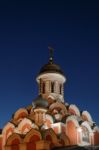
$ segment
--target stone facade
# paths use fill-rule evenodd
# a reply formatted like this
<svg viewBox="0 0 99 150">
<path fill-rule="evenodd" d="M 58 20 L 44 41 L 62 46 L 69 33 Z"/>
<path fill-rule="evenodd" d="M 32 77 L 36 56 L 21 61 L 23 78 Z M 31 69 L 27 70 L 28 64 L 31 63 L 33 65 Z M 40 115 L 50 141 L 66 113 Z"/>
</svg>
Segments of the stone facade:
<svg viewBox="0 0 99 150">
<path fill-rule="evenodd" d="M 74 145 L 79 145 L 83 146 L 88 145 L 95 145 L 99 144 L 99 128 L 94 122 L 91 116 L 88 111 L 83 111 L 81 112 L 77 106 L 73 104 L 69 104 L 65 103 L 64 96 L 64 83 L 66 82 L 66 78 L 58 65 L 54 64 L 52 58 L 50 58 L 49 63 L 43 66 L 40 71 L 36 79 L 39 87 L 39 95 L 34 101 L 33 99 L 32 105 L 29 106 L 25 108 L 21 108 L 15 112 L 10 121 L 5 125 L 0 134 L 0 150 L 50 150 L 55 147 L 60 147 Z"/>
</svg>

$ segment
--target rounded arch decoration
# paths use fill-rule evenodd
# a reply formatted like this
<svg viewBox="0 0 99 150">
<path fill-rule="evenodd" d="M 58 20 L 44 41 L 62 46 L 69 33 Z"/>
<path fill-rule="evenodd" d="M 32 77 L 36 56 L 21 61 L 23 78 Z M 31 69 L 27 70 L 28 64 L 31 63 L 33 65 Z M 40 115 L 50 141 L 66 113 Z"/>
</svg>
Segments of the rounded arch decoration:
<svg viewBox="0 0 99 150">
<path fill-rule="evenodd" d="M 79 128 L 79 124 L 77 120 L 76 116 L 71 116 L 67 118 L 66 123 L 66 134 L 70 140 L 70 144 L 73 145 L 77 144 L 78 139 L 77 138 L 78 134 L 77 136 L 77 128 Z M 80 139 L 80 134 L 78 138 Z M 72 134 L 71 135 L 71 133 L 72 133 Z"/>
<path fill-rule="evenodd" d="M 4 127 L 2 133 L 3 137 L 2 141 L 2 144 L 4 147 L 7 140 L 9 137 L 10 136 L 13 134 L 15 128 L 14 124 L 13 124 L 10 122 L 8 122 Z"/>
<path fill-rule="evenodd" d="M 69 107 L 69 113 L 73 114 L 71 115 L 76 115 L 80 116 L 80 112 L 77 106 L 73 104 L 72 103 Z"/>
<path fill-rule="evenodd" d="M 81 125 L 82 133 L 82 142 L 85 142 L 91 144 L 91 138 L 93 131 L 90 126 L 88 121 L 84 121 Z"/>
<path fill-rule="evenodd" d="M 82 115 L 83 120 L 91 122 L 93 122 L 92 118 L 89 112 L 88 111 L 84 111 L 83 110 Z"/>
<path fill-rule="evenodd" d="M 13 118 L 15 121 L 19 121 L 24 118 L 28 116 L 28 112 L 25 108 L 22 108 L 18 109 L 15 113 Z"/>
<path fill-rule="evenodd" d="M 19 134 L 15 133 L 13 133 L 8 139 L 6 143 L 6 147 L 7 145 L 9 147 L 10 145 L 10 150 L 19 150 L 19 144 L 21 144 L 23 140 L 21 138 Z"/>
<path fill-rule="evenodd" d="M 28 132 L 24 139 L 24 142 L 27 143 L 27 147 L 26 145 L 27 149 L 28 150 L 28 149 L 31 150 L 36 150 L 36 142 L 42 139 L 41 133 L 38 131 L 34 129 L 31 129 L 29 132 L 29 134 Z"/>
<path fill-rule="evenodd" d="M 18 130 L 23 134 L 28 133 L 26 132 L 30 132 L 29 131 L 32 127 L 32 121 L 26 118 L 25 118 L 19 123 L 18 128 Z"/>
<path fill-rule="evenodd" d="M 59 144 L 59 142 L 55 133 L 53 130 L 54 129 L 49 129 L 45 130 L 45 132 L 43 134 L 44 141 L 45 140 L 50 141 L 50 146 L 51 148 L 55 146 L 58 146 Z"/>
<path fill-rule="evenodd" d="M 54 102 L 56 103 L 51 104 L 49 108 L 51 111 L 55 109 L 63 110 L 65 114 L 66 112 L 67 114 L 67 110 L 64 104 L 58 102 Z"/>
<path fill-rule="evenodd" d="M 90 134 L 89 133 L 88 128 L 87 128 L 84 126 L 81 127 L 82 131 L 82 142 L 90 143 Z"/>
</svg>

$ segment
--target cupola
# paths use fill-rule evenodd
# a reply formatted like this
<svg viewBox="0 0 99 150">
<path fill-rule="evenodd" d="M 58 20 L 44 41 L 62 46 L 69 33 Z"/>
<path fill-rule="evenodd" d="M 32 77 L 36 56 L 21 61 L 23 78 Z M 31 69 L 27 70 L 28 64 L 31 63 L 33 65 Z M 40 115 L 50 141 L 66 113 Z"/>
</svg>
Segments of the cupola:
<svg viewBox="0 0 99 150">
<path fill-rule="evenodd" d="M 38 83 L 39 87 L 39 94 L 48 96 L 51 95 L 56 95 L 62 98 L 63 98 L 64 94 L 64 84 L 66 80 L 66 77 L 65 77 L 63 72 L 59 65 L 55 64 L 53 61 L 53 49 L 49 47 L 50 55 L 49 60 L 50 61 L 41 68 L 39 73 L 36 79 Z"/>
</svg>

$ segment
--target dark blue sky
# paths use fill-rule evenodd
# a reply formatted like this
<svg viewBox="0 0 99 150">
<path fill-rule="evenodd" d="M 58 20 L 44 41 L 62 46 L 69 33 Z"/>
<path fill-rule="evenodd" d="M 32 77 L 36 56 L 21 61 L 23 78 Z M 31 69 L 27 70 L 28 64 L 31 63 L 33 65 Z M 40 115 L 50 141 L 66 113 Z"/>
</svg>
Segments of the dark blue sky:
<svg viewBox="0 0 99 150">
<path fill-rule="evenodd" d="M 13 113 L 19 108 L 24 107 L 32 103 L 32 100 L 37 96 L 38 92 L 37 85 L 35 79 L 40 69 L 44 64 L 48 62 L 49 54 L 48 45 L 52 45 L 55 49 L 54 54 L 54 62 L 59 64 L 63 70 L 67 78 L 67 82 L 65 85 L 65 101 L 71 104 L 75 104 L 82 110 L 88 110 L 91 114 L 97 124 L 99 124 L 99 5 L 98 1 L 78 1 L 74 0 L 70 1 L 62 0 L 31 0 L 17 1 L 4 0 L 0 2 L 0 127 L 3 127 L 7 121 L 9 121 Z"/>
</svg>

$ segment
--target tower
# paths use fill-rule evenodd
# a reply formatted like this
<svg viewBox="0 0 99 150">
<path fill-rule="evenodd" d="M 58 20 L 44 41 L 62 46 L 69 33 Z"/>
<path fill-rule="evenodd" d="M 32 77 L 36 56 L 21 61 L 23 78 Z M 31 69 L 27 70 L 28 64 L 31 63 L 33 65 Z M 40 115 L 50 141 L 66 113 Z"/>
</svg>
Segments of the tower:
<svg viewBox="0 0 99 150">
<path fill-rule="evenodd" d="M 36 79 L 38 83 L 39 87 L 39 95 L 40 93 L 43 97 L 47 98 L 49 97 L 58 98 L 58 101 L 63 102 L 64 102 L 64 84 L 66 80 L 66 76 L 65 78 L 64 74 L 59 65 L 55 64 L 53 60 L 53 49 L 49 47 L 50 53 L 49 62 L 46 64 L 41 68 L 39 73 Z"/>
</svg>

